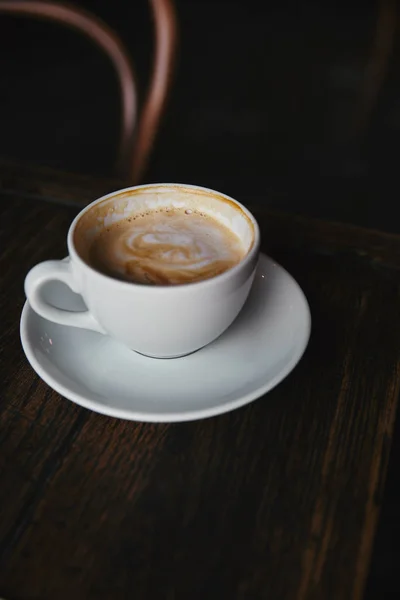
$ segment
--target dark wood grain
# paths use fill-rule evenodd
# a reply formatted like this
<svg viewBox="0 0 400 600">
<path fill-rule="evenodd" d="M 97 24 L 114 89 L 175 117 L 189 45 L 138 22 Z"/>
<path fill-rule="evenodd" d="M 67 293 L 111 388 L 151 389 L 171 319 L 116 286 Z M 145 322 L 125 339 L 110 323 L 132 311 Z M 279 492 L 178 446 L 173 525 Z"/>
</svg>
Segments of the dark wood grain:
<svg viewBox="0 0 400 600">
<path fill-rule="evenodd" d="M 400 241 L 398 237 L 255 210 L 262 228 L 265 250 L 282 263 L 298 280 L 310 302 L 314 329 L 309 348 L 299 366 L 277 389 L 243 409 L 215 418 L 187 424 L 151 425 L 118 421 L 81 409 L 49 389 L 33 372 L 22 353 L 18 336 L 19 316 L 24 301 L 23 278 L 28 269 L 39 260 L 66 255 L 65 234 L 77 208 L 30 197 L 22 190 L 0 194 L 0 386 L 0 595 L 12 600 L 37 599 L 201 599 L 208 598 L 309 600 L 362 598 L 384 486 L 400 382 L 400 321 L 397 316 L 400 297 Z M 59 185 L 73 203 L 95 198 L 104 184 L 61 177 L 51 193 L 54 201 Z M 38 198 L 49 184 L 35 175 Z"/>
<path fill-rule="evenodd" d="M 0 157 L 0 191 L 4 197 L 23 197 L 35 200 L 45 199 L 46 201 L 75 206 L 84 206 L 93 200 L 109 192 L 126 186 L 126 182 L 116 179 L 103 179 L 85 175 L 71 174 L 44 166 L 40 167 L 8 160 Z"/>
</svg>

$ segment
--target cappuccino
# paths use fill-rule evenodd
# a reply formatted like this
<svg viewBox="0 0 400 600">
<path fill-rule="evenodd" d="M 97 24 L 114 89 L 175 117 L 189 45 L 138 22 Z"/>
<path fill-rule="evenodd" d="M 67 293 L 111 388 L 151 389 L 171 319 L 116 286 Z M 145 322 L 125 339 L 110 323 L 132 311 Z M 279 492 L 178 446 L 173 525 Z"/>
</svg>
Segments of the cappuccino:
<svg viewBox="0 0 400 600">
<path fill-rule="evenodd" d="M 213 217 L 208 214 L 184 206 L 179 208 L 173 207 L 164 207 L 135 214 L 111 223 L 98 232 L 92 241 L 88 254 L 88 263 L 97 270 L 109 276 L 134 283 L 165 286 L 191 283 L 211 278 L 224 272 L 238 264 L 247 253 L 247 249 L 237 234 Z"/>
<path fill-rule="evenodd" d="M 257 267 L 260 239 L 257 223 L 248 210 L 238 202 L 221 193 L 196 186 L 177 184 L 152 184 L 128 188 L 108 194 L 84 208 L 72 223 L 68 233 L 69 261 L 47 261 L 34 267 L 26 278 L 25 287 L 31 306 L 44 318 L 63 325 L 87 329 L 111 336 L 114 340 L 139 353 L 158 358 L 176 358 L 196 351 L 219 337 L 234 321 L 247 299 Z M 41 291 L 46 282 L 59 280 L 81 295 L 88 309 L 81 312 L 70 312 L 46 303 L 45 295 Z"/>
</svg>

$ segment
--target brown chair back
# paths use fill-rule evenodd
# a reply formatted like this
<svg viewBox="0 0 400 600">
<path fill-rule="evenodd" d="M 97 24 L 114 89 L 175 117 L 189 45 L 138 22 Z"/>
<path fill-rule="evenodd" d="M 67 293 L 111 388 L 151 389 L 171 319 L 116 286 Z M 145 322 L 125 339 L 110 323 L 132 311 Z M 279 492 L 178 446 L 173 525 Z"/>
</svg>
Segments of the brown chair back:
<svg viewBox="0 0 400 600">
<path fill-rule="evenodd" d="M 138 119 L 138 105 L 136 80 L 129 54 L 118 36 L 109 26 L 96 16 L 85 10 L 60 2 L 49 2 L 17 0 L 0 0 L 0 12 L 49 20 L 60 23 L 84 34 L 106 53 L 115 69 L 118 79 L 121 97 L 121 130 L 116 165 L 119 174 L 132 184 L 139 181 L 145 169 L 163 112 L 170 85 L 174 61 L 176 34 L 176 21 L 173 0 L 149 0 L 153 16 L 155 35 L 155 49 L 152 76 L 141 114 Z"/>
</svg>

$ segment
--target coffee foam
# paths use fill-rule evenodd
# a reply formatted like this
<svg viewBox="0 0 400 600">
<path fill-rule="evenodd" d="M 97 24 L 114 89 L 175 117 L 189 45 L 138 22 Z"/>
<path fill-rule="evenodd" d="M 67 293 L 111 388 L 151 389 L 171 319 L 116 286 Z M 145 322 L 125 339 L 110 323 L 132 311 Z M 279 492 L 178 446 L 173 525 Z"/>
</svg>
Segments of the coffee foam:
<svg viewBox="0 0 400 600">
<path fill-rule="evenodd" d="M 238 236 L 215 219 L 188 208 L 174 209 L 168 208 L 149 211 L 112 223 L 97 236 L 92 245 L 89 260 L 94 267 L 110 275 L 138 283 L 164 285 L 175 285 L 207 279 L 223 272 L 237 264 L 246 253 Z"/>
<path fill-rule="evenodd" d="M 175 211 L 190 211 L 205 218 L 209 218 L 218 225 L 228 229 L 228 235 L 232 234 L 240 240 L 242 251 L 242 256 L 249 252 L 254 243 L 255 233 L 253 222 L 246 212 L 233 201 L 218 193 L 200 188 L 180 185 L 152 185 L 147 187 L 141 187 L 120 191 L 91 206 L 80 218 L 75 227 L 73 234 L 74 245 L 78 253 L 85 262 L 91 265 L 90 250 L 94 241 L 104 230 L 112 227 L 116 224 L 124 222 L 123 229 L 129 219 L 138 219 L 151 213 Z"/>
</svg>

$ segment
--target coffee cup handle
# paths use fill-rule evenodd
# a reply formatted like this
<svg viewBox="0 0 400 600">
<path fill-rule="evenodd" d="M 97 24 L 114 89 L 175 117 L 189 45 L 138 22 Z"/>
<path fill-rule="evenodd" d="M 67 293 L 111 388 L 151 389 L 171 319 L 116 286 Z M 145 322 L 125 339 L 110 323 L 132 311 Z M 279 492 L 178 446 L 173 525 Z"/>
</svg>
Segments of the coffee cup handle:
<svg viewBox="0 0 400 600">
<path fill-rule="evenodd" d="M 91 330 L 105 334 L 104 330 L 88 310 L 79 312 L 70 311 L 54 307 L 44 300 L 42 291 L 44 284 L 50 281 L 60 281 L 66 284 L 74 293 L 80 293 L 71 269 L 71 265 L 69 261 L 63 261 L 51 260 L 40 263 L 32 268 L 26 277 L 24 286 L 26 295 L 29 302 L 34 311 L 47 320 L 63 325 Z"/>
</svg>

